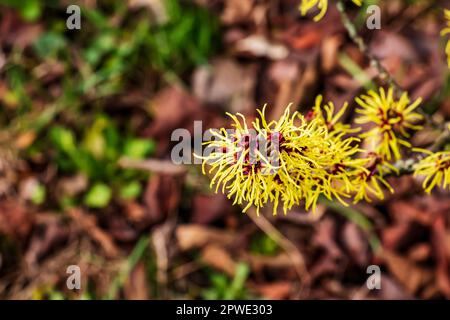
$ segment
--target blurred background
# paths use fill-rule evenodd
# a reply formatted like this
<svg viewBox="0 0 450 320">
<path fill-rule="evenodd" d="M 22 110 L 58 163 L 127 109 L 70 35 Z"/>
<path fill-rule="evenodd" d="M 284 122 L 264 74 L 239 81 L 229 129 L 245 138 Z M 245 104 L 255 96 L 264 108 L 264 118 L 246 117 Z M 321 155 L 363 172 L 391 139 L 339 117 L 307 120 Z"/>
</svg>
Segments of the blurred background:
<svg viewBox="0 0 450 320">
<path fill-rule="evenodd" d="M 298 7 L 301 0 L 90 0 L 80 1 L 0 0 L 0 299 L 305 299 L 437 299 L 450 298 L 450 191 L 438 190 L 425 196 L 418 182 L 409 176 L 389 179 L 396 192 L 382 200 L 346 208 L 336 203 L 321 203 L 314 217 L 300 208 L 274 218 L 269 211 L 259 218 L 244 214 L 222 195 L 210 192 L 208 178 L 203 176 L 199 165 L 174 166 L 170 160 L 171 134 L 177 127 L 193 131 L 193 120 L 203 120 L 203 130 L 226 125 L 225 112 L 240 112 L 252 119 L 256 109 L 268 102 L 268 114 L 277 119 L 290 101 L 302 112 L 308 111 L 319 93 L 340 107 L 344 101 L 352 102 L 354 97 L 375 85 L 376 72 L 348 37 L 332 0 L 325 18 L 316 24 L 311 16 L 301 17 Z M 450 120 L 450 81 L 445 54 L 445 40 L 439 33 L 444 26 L 443 7 L 449 7 L 449 1 L 403 0 L 385 1 L 369 0 L 361 8 L 348 3 L 349 13 L 372 52 L 412 97 L 423 97 L 423 110 L 440 123 Z M 372 4 L 380 5 L 382 30 L 366 29 L 366 8 Z M 382 290 L 369 290 L 366 285 L 368 265 L 379 265 L 382 273 Z M 81 7 L 81 29 L 68 30 L 66 8 L 73 3 Z M 81 290 L 69 290 L 66 285 L 69 265 L 79 265 L 81 272 Z M 425 129 L 414 136 L 413 143 L 424 147 L 440 134 L 436 129 Z"/>
</svg>

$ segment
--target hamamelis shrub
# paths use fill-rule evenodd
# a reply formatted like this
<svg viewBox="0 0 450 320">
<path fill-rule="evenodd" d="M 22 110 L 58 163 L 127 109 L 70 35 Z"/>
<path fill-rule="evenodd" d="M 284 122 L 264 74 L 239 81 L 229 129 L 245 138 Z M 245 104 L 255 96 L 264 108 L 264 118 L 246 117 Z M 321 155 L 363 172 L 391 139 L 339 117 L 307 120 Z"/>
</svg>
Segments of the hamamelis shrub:
<svg viewBox="0 0 450 320">
<path fill-rule="evenodd" d="M 364 129 L 342 122 L 342 117 L 348 108 L 347 103 L 337 111 L 333 103 L 323 103 L 323 98 L 318 96 L 314 105 L 306 115 L 296 112 L 291 112 L 292 106 L 288 106 L 279 120 L 268 121 L 265 112 L 266 107 L 258 111 L 258 117 L 249 123 L 243 114 L 228 114 L 232 121 L 230 129 L 211 130 L 212 140 L 204 143 L 206 147 L 203 155 L 195 155 L 203 160 L 203 173 L 211 176 L 211 186 L 216 192 L 221 191 L 236 204 L 242 206 L 244 212 L 253 206 L 258 214 L 262 207 L 272 205 L 274 216 L 282 206 L 285 215 L 294 205 L 303 205 L 305 209 L 315 211 L 320 197 L 338 201 L 344 205 L 374 198 L 383 199 L 386 190 L 393 193 L 393 189 L 386 179 L 386 175 L 400 174 L 395 162 L 415 153 L 411 144 L 408 140 L 413 132 L 420 129 L 423 118 L 416 110 L 422 100 L 411 101 L 406 93 L 395 99 L 393 89 L 386 91 L 381 88 L 377 91 L 371 91 L 355 99 L 358 106 L 355 124 L 364 124 Z M 428 193 L 436 186 L 440 185 L 445 188 L 450 185 L 450 152 L 438 152 L 419 159 L 414 167 L 415 175 L 424 177 L 423 186 Z"/>
</svg>

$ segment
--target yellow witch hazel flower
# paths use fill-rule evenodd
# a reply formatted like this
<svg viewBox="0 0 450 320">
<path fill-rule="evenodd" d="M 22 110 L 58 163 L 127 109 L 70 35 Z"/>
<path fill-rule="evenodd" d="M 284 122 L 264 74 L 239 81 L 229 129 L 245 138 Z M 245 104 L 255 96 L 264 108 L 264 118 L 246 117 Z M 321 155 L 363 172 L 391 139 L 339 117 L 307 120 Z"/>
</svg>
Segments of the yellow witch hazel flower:
<svg viewBox="0 0 450 320">
<path fill-rule="evenodd" d="M 445 18 L 447 21 L 447 27 L 443 29 L 441 33 L 443 36 L 449 34 L 450 32 L 450 10 L 444 9 L 444 12 Z M 450 68 L 450 40 L 448 40 L 446 46 L 446 51 L 448 67 Z"/>
<path fill-rule="evenodd" d="M 354 203 L 364 200 L 371 203 L 371 195 L 379 199 L 384 199 L 384 194 L 382 186 L 383 186 L 392 193 L 394 193 L 393 189 L 385 179 L 383 176 L 388 173 L 394 172 L 398 174 L 398 170 L 394 166 L 383 160 L 381 156 L 373 152 L 368 152 L 365 158 L 368 161 L 365 167 L 357 173 L 355 178 L 351 181 L 355 189 Z"/>
<path fill-rule="evenodd" d="M 397 160 L 401 159 L 401 146 L 411 148 L 411 143 L 404 139 L 410 137 L 408 131 L 413 130 L 418 130 L 422 127 L 418 124 L 424 117 L 418 113 L 414 112 L 421 102 L 420 97 L 412 104 L 406 92 L 397 100 L 393 97 L 393 88 L 391 87 L 387 92 L 382 88 L 377 92 L 370 90 L 367 95 L 363 95 L 355 99 L 361 108 L 355 111 L 361 115 L 354 121 L 359 124 L 368 124 L 372 125 L 372 129 L 364 133 L 360 134 L 360 138 L 366 138 L 370 145 L 371 150 L 378 154 L 387 160 L 395 159 Z"/>
<path fill-rule="evenodd" d="M 211 187 L 216 184 L 216 193 L 221 185 L 223 194 L 227 190 L 229 198 L 234 197 L 234 204 L 242 204 L 248 201 L 248 208 L 252 203 L 258 208 L 262 206 L 269 201 L 270 194 L 266 185 L 270 183 L 268 175 L 264 174 L 261 169 L 267 165 L 270 169 L 270 163 L 267 158 L 253 159 L 250 154 L 250 146 L 252 139 L 254 142 L 254 133 L 249 130 L 245 117 L 239 114 L 237 116 L 229 115 L 233 120 L 233 130 L 225 130 L 223 127 L 219 132 L 212 130 L 210 131 L 215 139 L 206 143 L 210 147 L 203 158 L 203 174 L 205 170 L 206 163 L 210 165 L 209 173 L 215 172 L 211 182 Z M 242 122 L 238 118 L 242 118 Z"/>
<path fill-rule="evenodd" d="M 351 128 L 351 125 L 342 123 L 342 117 L 345 113 L 348 107 L 347 101 L 336 114 L 335 109 L 333 102 L 329 102 L 323 105 L 322 106 L 323 99 L 322 95 L 316 96 L 315 104 L 311 111 L 306 115 L 306 118 L 309 119 L 317 117 L 326 125 L 328 130 L 330 134 L 347 134 L 354 133 L 360 131 L 360 128 Z"/>
<path fill-rule="evenodd" d="M 450 187 L 450 151 L 444 151 L 440 152 L 432 153 L 428 151 L 424 150 L 426 152 L 430 154 L 418 162 L 414 167 L 414 176 L 421 176 L 425 177 L 423 183 L 423 187 L 427 193 L 430 193 L 434 187 L 438 186 L 442 186 L 442 188 Z"/>
<path fill-rule="evenodd" d="M 243 205 L 245 212 L 252 204 L 258 210 L 269 203 L 273 203 L 273 211 L 275 215 L 281 202 L 284 212 L 303 201 L 306 209 L 315 210 L 319 197 L 324 196 L 331 200 L 335 198 L 345 204 L 343 200 L 355 191 L 353 181 L 360 171 L 364 169 L 367 160 L 354 158 L 355 154 L 361 151 L 358 147 L 359 138 L 345 138 L 343 133 L 331 133 L 324 119 L 320 117 L 308 119 L 296 112 L 291 114 L 288 106 L 279 121 L 266 122 L 265 108 L 259 112 L 259 118 L 255 119 L 249 127 L 244 116 L 240 114 L 234 115 L 228 114 L 233 120 L 232 129 L 227 130 L 223 128 L 212 132 L 214 139 L 205 143 L 208 151 L 202 157 L 204 174 L 209 167 L 208 173 L 212 175 L 211 186 L 216 185 L 216 193 L 220 188 L 236 204 Z"/>
<path fill-rule="evenodd" d="M 302 0 L 300 4 L 299 9 L 301 13 L 303 16 L 307 14 L 309 12 L 316 8 L 319 10 L 319 13 L 313 18 L 316 22 L 321 20 L 323 18 L 327 11 L 328 7 L 328 0 Z M 363 5 L 362 4 L 362 0 L 352 0 L 353 3 L 359 6 Z"/>
</svg>

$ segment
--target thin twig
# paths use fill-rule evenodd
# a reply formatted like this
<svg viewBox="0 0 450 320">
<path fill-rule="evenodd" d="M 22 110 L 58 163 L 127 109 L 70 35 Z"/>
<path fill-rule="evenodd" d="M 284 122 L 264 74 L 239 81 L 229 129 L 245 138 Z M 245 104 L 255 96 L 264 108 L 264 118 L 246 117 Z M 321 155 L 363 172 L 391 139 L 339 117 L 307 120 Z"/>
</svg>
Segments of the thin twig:
<svg viewBox="0 0 450 320">
<path fill-rule="evenodd" d="M 311 277 L 307 270 L 305 260 L 303 256 L 297 247 L 287 238 L 275 228 L 269 220 L 263 215 L 258 216 L 253 208 L 248 210 L 248 217 L 270 238 L 274 241 L 284 250 L 291 260 L 293 264 L 295 270 L 302 286 L 302 288 L 307 290 L 310 284 Z"/>
<path fill-rule="evenodd" d="M 438 137 L 430 148 L 431 151 L 433 152 L 440 151 L 449 141 L 450 143 L 450 122 L 445 122 L 443 131 Z"/>
<path fill-rule="evenodd" d="M 399 171 L 398 175 L 403 175 L 410 174 L 414 173 L 414 168 L 417 163 L 425 157 L 425 155 L 419 155 L 415 157 L 397 161 L 394 165 Z M 448 122 L 444 124 L 445 129 L 437 138 L 434 143 L 430 146 L 429 150 L 433 152 L 437 152 L 443 149 L 446 144 L 450 142 L 450 123 Z M 385 175 L 385 176 L 389 176 L 393 173 Z"/>
<path fill-rule="evenodd" d="M 377 69 L 379 73 L 378 76 L 380 80 L 385 81 L 390 85 L 394 87 L 399 93 L 404 91 L 398 83 L 381 63 L 369 50 L 362 37 L 358 33 L 355 26 L 348 16 L 345 9 L 345 5 L 343 0 L 338 0 L 337 4 L 337 8 L 340 14 L 342 22 L 347 31 L 349 36 L 352 40 L 358 47 L 360 51 L 364 54 L 369 61 L 371 66 Z"/>
<path fill-rule="evenodd" d="M 150 159 L 144 160 L 136 160 L 124 157 L 120 159 L 118 163 L 120 167 L 129 169 L 133 169 L 150 171 L 156 173 L 172 175 L 183 175 L 186 171 L 186 167 L 182 165 L 178 165 L 169 160 Z"/>
<path fill-rule="evenodd" d="M 369 61 L 371 66 L 375 68 L 378 72 L 378 77 L 381 81 L 386 82 L 395 89 L 395 95 L 398 96 L 405 91 L 388 71 L 382 64 L 379 59 L 374 56 L 370 51 L 363 38 L 359 35 L 355 25 L 350 19 L 347 14 L 343 0 L 338 0 L 337 4 L 337 8 L 340 14 L 342 23 L 346 29 L 348 34 L 351 39 L 358 47 L 358 48 Z M 436 124 L 430 116 L 421 110 L 417 109 L 417 112 L 421 114 L 424 118 L 426 123 L 431 126 L 440 128 L 440 126 Z"/>
</svg>

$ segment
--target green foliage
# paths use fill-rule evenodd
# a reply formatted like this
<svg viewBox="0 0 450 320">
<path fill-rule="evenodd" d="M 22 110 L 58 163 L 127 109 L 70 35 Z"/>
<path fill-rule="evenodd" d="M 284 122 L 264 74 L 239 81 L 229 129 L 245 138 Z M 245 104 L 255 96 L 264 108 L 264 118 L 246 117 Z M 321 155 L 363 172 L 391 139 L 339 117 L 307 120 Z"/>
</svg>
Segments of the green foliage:
<svg viewBox="0 0 450 320">
<path fill-rule="evenodd" d="M 261 233 L 259 233 L 252 237 L 250 245 L 251 251 L 251 252 L 262 255 L 270 256 L 274 255 L 279 252 L 279 247 L 276 242 L 269 237 L 265 234 Z"/>
<path fill-rule="evenodd" d="M 250 271 L 248 266 L 243 263 L 239 263 L 236 268 L 236 271 L 233 279 L 228 278 L 227 276 L 221 273 L 213 272 L 210 275 L 211 287 L 202 291 L 202 298 L 211 300 L 218 299 L 232 300 L 241 299 L 250 299 L 251 296 L 245 287 L 245 283 Z"/>
<path fill-rule="evenodd" d="M 45 31 L 36 38 L 31 49 L 24 53 L 22 48 L 13 46 L 4 69 L 7 84 L 0 101 L 8 106 L 7 114 L 0 113 L 0 123 L 12 126 L 11 117 L 23 116 L 30 112 L 36 100 L 44 104 L 45 112 L 40 112 L 36 119 L 18 119 L 21 128 L 31 127 L 35 130 L 43 130 L 60 112 L 76 114 L 86 100 L 95 101 L 103 108 L 101 98 L 123 93 L 130 88 L 154 75 L 161 78 L 180 76 L 197 64 L 205 62 L 217 46 L 218 32 L 218 19 L 204 8 L 177 0 L 168 0 L 163 2 L 165 9 L 158 17 L 165 15 L 165 19 L 155 19 L 156 15 L 147 8 L 137 11 L 128 9 L 128 3 L 120 0 L 106 1 L 99 1 L 94 9 L 82 7 L 82 31 L 73 31 L 66 28 L 64 17 L 66 6 L 54 0 L 28 0 L 24 1 L 0 0 L 0 3 L 16 9 L 21 15 L 33 20 L 39 18 L 44 11 L 46 19 L 41 21 Z M 53 66 L 57 65 L 64 69 L 58 80 L 60 94 L 55 98 L 36 71 L 38 66 L 44 63 Z"/>
<path fill-rule="evenodd" d="M 136 181 L 132 181 L 128 183 L 123 185 L 120 190 L 120 197 L 123 199 L 133 199 L 137 197 L 141 194 L 142 190 L 142 187 L 140 183 Z"/>
<path fill-rule="evenodd" d="M 42 286 L 44 287 L 39 287 L 35 289 L 32 293 L 32 299 L 35 300 L 65 300 L 66 298 L 62 292 L 57 290 L 58 289 L 48 286 Z"/>
<path fill-rule="evenodd" d="M 0 4 L 8 5 L 17 9 L 22 18 L 28 21 L 36 21 L 41 15 L 44 8 L 44 2 L 40 0 L 24 0 L 20 1 L 12 0 L 0 0 Z"/>
<path fill-rule="evenodd" d="M 205 63 L 207 59 L 217 46 L 215 39 L 218 33 L 218 24 L 217 19 L 202 8 L 173 0 L 168 0 L 163 2 L 165 6 L 165 19 L 161 21 L 156 21 L 149 12 L 144 12 L 129 20 L 122 2 L 113 2 L 118 17 L 123 23 L 119 26 L 112 25 L 109 21 L 106 13 L 99 10 L 91 10 L 83 9 L 82 14 L 85 19 L 83 27 L 90 36 L 79 40 L 83 45 L 81 54 L 86 65 L 84 75 L 84 80 L 81 84 L 80 90 L 85 93 L 95 88 L 98 95 L 106 95 L 121 89 L 123 85 L 133 71 L 150 67 L 161 73 L 171 73 L 180 74 L 188 70 L 197 64 Z"/>
<path fill-rule="evenodd" d="M 171 70 L 175 72 L 181 72 L 187 69 L 192 64 L 196 64 L 205 63 L 209 55 L 214 52 L 218 29 L 218 23 L 217 19 L 204 9 L 192 6 L 183 7 L 178 0 L 168 0 L 163 3 L 165 3 L 167 12 L 167 19 L 163 24 L 151 27 L 151 33 L 147 35 L 149 51 L 154 53 L 151 57 L 153 65 L 160 70 Z"/>
<path fill-rule="evenodd" d="M 24 55 L 21 48 L 12 48 L 12 52 L 4 68 L 8 86 L 5 91 L 2 100 L 22 114 L 29 111 L 34 98 L 31 93 L 36 94 L 40 100 L 52 101 L 60 108 L 41 115 L 39 125 L 46 126 L 64 107 L 71 106 L 64 112 L 72 112 L 81 106 L 86 99 L 97 99 L 125 92 L 143 80 L 148 79 L 149 73 L 165 79 L 167 75 L 178 77 L 198 64 L 205 63 L 218 45 L 218 19 L 204 8 L 177 0 L 162 1 L 166 10 L 158 16 L 165 16 L 165 19 L 156 19 L 154 13 L 148 8 L 137 11 L 128 9 L 128 3 L 120 0 L 106 1 L 99 1 L 95 8 L 81 7 L 82 31 L 75 31 L 66 29 L 64 16 L 66 7 L 57 1 L 30 0 L 26 1 L 0 0 L 0 2 L 15 9 L 20 13 L 33 19 L 38 19 L 42 12 L 46 12 L 46 18 L 42 22 L 45 31 L 33 42 L 32 49 Z M 64 71 L 59 81 L 61 93 L 56 100 L 45 87 L 47 86 L 34 71 L 43 63 L 62 66 Z"/>
<path fill-rule="evenodd" d="M 53 58 L 51 59 L 56 59 L 60 53 L 65 49 L 68 43 L 65 37 L 60 33 L 53 31 L 49 31 L 42 34 L 34 43 L 33 47 L 36 54 L 43 60 Z"/>
<path fill-rule="evenodd" d="M 110 187 L 102 183 L 96 183 L 96 184 L 92 186 L 84 198 L 84 203 L 88 206 L 94 208 L 101 208 L 107 206 L 111 198 L 112 194 Z"/>
<path fill-rule="evenodd" d="M 368 17 L 367 10 L 368 8 L 373 5 L 377 5 L 379 4 L 379 0 L 364 0 L 359 10 L 358 14 L 355 19 L 355 25 L 359 28 L 365 26 Z"/>
<path fill-rule="evenodd" d="M 6 91 L 6 97 L 9 103 L 8 103 L 10 107 L 17 108 L 18 114 L 19 115 L 28 110 L 29 110 L 31 103 L 30 99 L 26 93 L 26 89 L 25 88 L 28 82 L 28 78 L 27 71 L 23 66 L 17 65 L 13 65 L 6 74 L 6 78 L 10 87 L 10 91 Z"/>
<path fill-rule="evenodd" d="M 123 94 L 149 74 L 163 77 L 167 74 L 178 76 L 200 63 L 204 63 L 217 46 L 215 41 L 218 30 L 218 20 L 204 8 L 177 0 L 164 0 L 164 13 L 157 16 L 148 8 L 129 10 L 127 2 L 117 0 L 111 1 L 99 1 L 94 8 L 81 7 L 82 33 L 66 29 L 64 15 L 67 7 L 56 1 L 29 0 L 25 1 L 0 0 L 0 3 L 16 9 L 23 18 L 29 21 L 35 21 L 40 18 L 45 31 L 38 36 L 25 55 L 22 50 L 14 47 L 5 67 L 6 88 L 0 102 L 9 107 L 0 109 L 0 123 L 5 125 L 5 130 L 34 131 L 39 138 L 25 151 L 29 158 L 42 156 L 52 149 L 50 160 L 54 162 L 61 173 L 71 175 L 81 173 L 88 177 L 90 183 L 87 192 L 75 198 L 63 196 L 57 201 L 63 209 L 83 203 L 92 208 L 103 208 L 116 196 L 123 200 L 138 198 L 142 191 L 142 183 L 147 175 L 141 172 L 121 169 L 117 164 L 119 158 L 124 156 L 134 159 L 142 159 L 153 154 L 156 147 L 154 141 L 137 137 L 130 125 L 121 119 L 122 126 L 116 126 L 117 120 L 107 115 L 105 98 L 114 95 Z M 37 66 L 44 65 L 62 67 L 62 73 L 57 77 L 58 88 L 56 97 L 48 90 L 48 86 L 36 72 Z M 45 188 L 39 185 L 30 201 L 41 205 L 47 197 Z M 70 121 L 57 121 L 59 114 Z M 84 112 L 87 104 L 94 112 Z M 36 110 L 37 100 L 42 109 Z M 47 16 L 42 19 L 43 11 Z"/>
<path fill-rule="evenodd" d="M 114 190 L 118 190 L 119 196 L 123 199 L 129 199 L 138 197 L 142 189 L 140 182 L 147 176 L 143 173 L 132 170 L 126 170 L 119 167 L 117 163 L 121 156 L 125 156 L 137 159 L 142 159 L 149 156 L 154 152 L 155 146 L 153 141 L 120 134 L 115 122 L 105 115 L 98 115 L 90 127 L 85 128 L 78 139 L 74 131 L 66 127 L 60 126 L 53 126 L 50 130 L 49 135 L 50 145 L 55 151 L 55 162 L 61 171 L 70 174 L 81 172 L 86 175 L 93 184 L 84 197 L 84 204 L 90 207 L 97 208 L 105 207 L 110 202 Z M 71 205 L 70 199 L 64 199 L 64 205 Z"/>
<path fill-rule="evenodd" d="M 123 286 L 129 275 L 133 270 L 136 265 L 144 256 L 149 247 L 149 238 L 142 236 L 138 241 L 119 272 L 112 282 L 106 295 L 105 299 L 111 300 L 116 298 L 118 292 Z"/>
<path fill-rule="evenodd" d="M 160 2 L 165 5 L 164 19 L 160 20 L 147 6 L 138 10 L 129 8 L 129 2 L 120 0 L 98 0 L 93 7 L 81 7 L 81 31 L 67 29 L 65 23 L 67 3 L 55 0 L 0 0 L 0 4 L 13 8 L 25 21 L 39 24 L 43 30 L 26 49 L 14 41 L 8 49 L 8 58 L 4 67 L 4 89 L 0 98 L 0 124 L 8 136 L 15 137 L 24 132 L 32 132 L 36 138 L 33 143 L 22 151 L 21 157 L 33 164 L 56 167 L 58 171 L 57 179 L 81 174 L 88 178 L 88 187 L 83 191 L 74 195 L 63 194 L 43 185 L 37 185 L 30 199 L 33 204 L 58 207 L 63 210 L 71 207 L 83 205 L 97 209 L 105 208 L 113 201 L 120 201 L 138 198 L 148 177 L 148 173 L 119 167 L 118 160 L 122 157 L 143 159 L 152 155 L 156 149 L 155 141 L 139 137 L 139 128 L 133 127 L 130 114 L 122 115 L 108 104 L 116 97 L 125 97 L 133 90 L 148 95 L 148 81 L 156 91 L 169 78 L 181 78 L 199 64 L 205 63 L 217 47 L 219 24 L 217 18 L 205 9 L 190 2 L 179 0 L 165 0 Z M 149 257 L 147 240 L 139 242 L 129 259 L 128 264 L 113 283 L 107 297 L 115 296 L 133 267 L 139 259 L 145 260 L 153 294 L 157 296 L 158 287 L 154 257 Z M 32 295 L 37 299 L 59 299 L 70 298 L 56 288 L 38 288 Z M 82 298 L 96 298 L 95 294 L 85 291 Z M 231 290 L 240 291 L 238 277 Z M 4 249 L 4 245 L 0 242 L 0 249 Z"/>
<path fill-rule="evenodd" d="M 155 145 L 154 141 L 147 139 L 141 139 L 136 138 L 132 139 L 128 139 L 125 143 L 124 148 L 124 155 L 130 158 L 135 159 L 140 159 L 144 158 L 147 154 L 152 153 L 155 151 Z"/>
<path fill-rule="evenodd" d="M 31 195 L 31 199 L 30 199 L 34 204 L 38 205 L 43 204 L 46 198 L 46 187 L 41 184 L 37 184 L 34 189 L 32 194 Z"/>
</svg>

